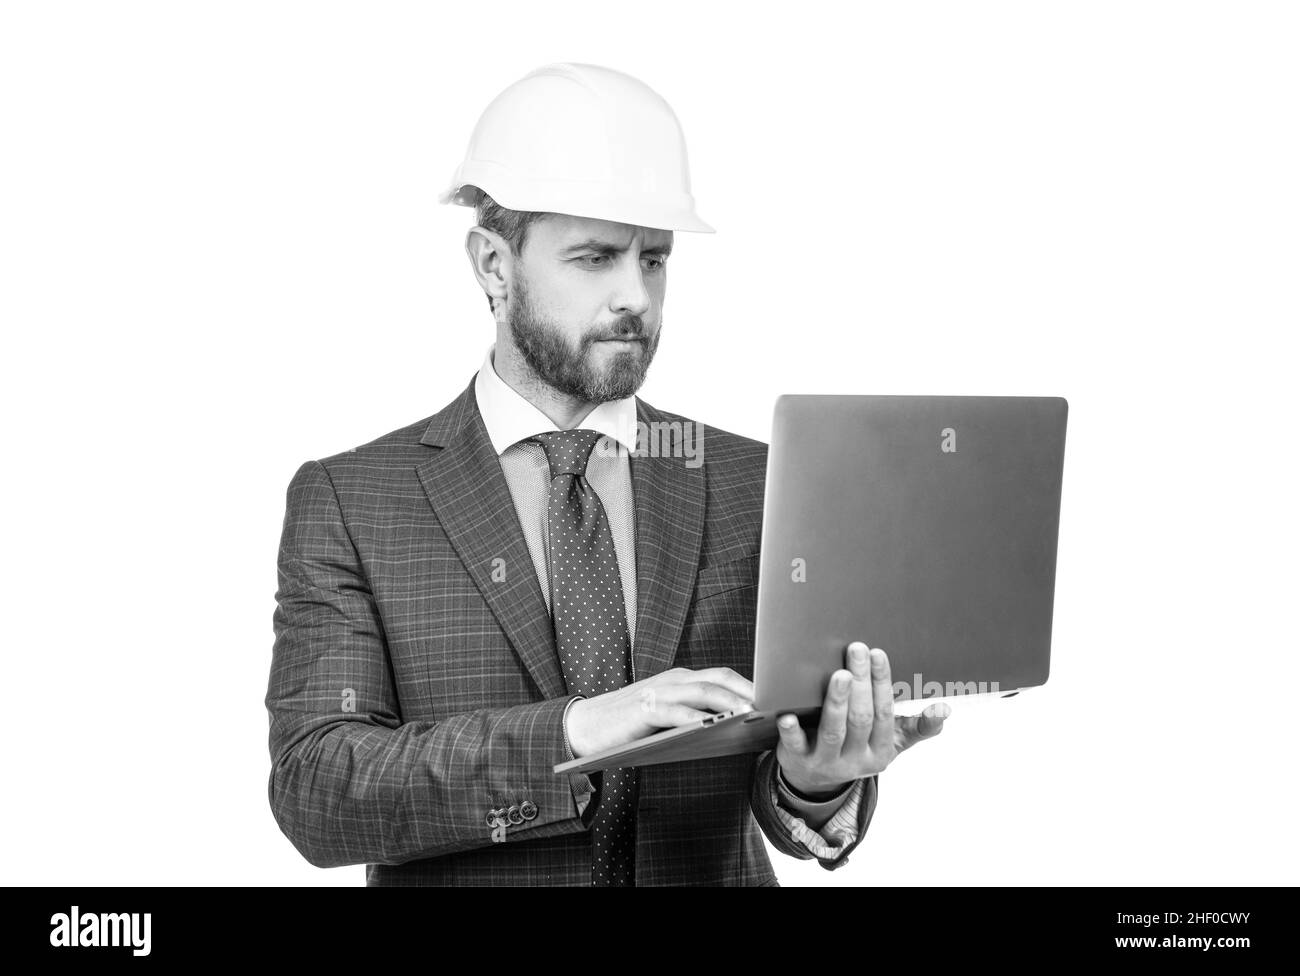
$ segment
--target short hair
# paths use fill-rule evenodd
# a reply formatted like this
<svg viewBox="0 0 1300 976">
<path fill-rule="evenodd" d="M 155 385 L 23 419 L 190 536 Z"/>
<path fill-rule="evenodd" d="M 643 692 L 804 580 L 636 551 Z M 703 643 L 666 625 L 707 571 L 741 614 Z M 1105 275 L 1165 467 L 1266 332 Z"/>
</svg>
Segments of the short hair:
<svg viewBox="0 0 1300 976">
<path fill-rule="evenodd" d="M 546 212 L 522 211 L 512 210 L 501 206 L 487 192 L 475 187 L 478 192 L 478 198 L 475 205 L 477 225 L 499 234 L 508 244 L 513 255 L 517 256 L 521 254 L 526 242 L 528 227 L 546 215 Z M 495 310 L 494 302 L 491 296 L 487 296 L 490 309 Z"/>
</svg>

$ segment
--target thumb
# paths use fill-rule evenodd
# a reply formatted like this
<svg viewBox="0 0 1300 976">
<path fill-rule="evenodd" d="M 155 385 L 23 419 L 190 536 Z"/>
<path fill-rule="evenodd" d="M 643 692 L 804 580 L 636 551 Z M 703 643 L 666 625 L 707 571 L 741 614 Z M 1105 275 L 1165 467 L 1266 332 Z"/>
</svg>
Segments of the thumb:
<svg viewBox="0 0 1300 976">
<path fill-rule="evenodd" d="M 947 704 L 939 703 L 928 707 L 915 719 L 910 724 L 910 730 L 916 740 L 930 738 L 942 732 L 945 721 L 951 714 L 951 709 Z"/>
</svg>

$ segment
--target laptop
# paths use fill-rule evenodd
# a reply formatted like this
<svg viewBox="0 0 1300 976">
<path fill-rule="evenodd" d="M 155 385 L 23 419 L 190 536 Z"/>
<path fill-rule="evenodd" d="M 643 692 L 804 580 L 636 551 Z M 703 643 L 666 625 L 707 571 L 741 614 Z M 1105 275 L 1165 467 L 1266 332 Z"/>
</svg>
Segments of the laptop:
<svg viewBox="0 0 1300 976">
<path fill-rule="evenodd" d="M 767 466 L 755 628 L 754 709 L 724 712 L 553 767 L 556 774 L 684 761 L 767 750 L 778 743 L 777 716 L 794 712 L 810 736 L 814 735 L 830 675 L 845 664 L 845 649 L 855 639 L 887 651 L 898 714 L 916 713 L 934 701 L 992 701 L 1046 684 L 1049 671 L 1059 517 L 1068 403 L 1060 397 L 853 395 L 783 395 L 776 401 Z"/>
</svg>

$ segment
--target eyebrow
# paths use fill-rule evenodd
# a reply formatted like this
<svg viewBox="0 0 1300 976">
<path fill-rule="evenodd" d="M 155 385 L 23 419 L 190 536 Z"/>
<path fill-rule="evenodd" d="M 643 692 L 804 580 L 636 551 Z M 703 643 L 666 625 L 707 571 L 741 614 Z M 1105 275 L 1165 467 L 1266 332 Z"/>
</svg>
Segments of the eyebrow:
<svg viewBox="0 0 1300 976">
<path fill-rule="evenodd" d="M 566 255 L 588 250 L 595 251 L 599 253 L 616 253 L 627 249 L 608 241 L 592 238 L 562 249 L 561 254 Z M 672 244 L 667 243 L 648 247 L 643 249 L 642 253 L 666 257 L 672 252 Z"/>
</svg>

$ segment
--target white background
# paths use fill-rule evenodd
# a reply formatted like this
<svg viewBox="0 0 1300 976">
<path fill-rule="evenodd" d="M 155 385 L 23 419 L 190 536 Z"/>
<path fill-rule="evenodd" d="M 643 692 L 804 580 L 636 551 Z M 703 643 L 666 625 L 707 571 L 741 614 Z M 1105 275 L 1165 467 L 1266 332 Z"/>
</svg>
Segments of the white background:
<svg viewBox="0 0 1300 976">
<path fill-rule="evenodd" d="M 885 773 L 870 835 L 841 872 L 773 855 L 784 885 L 1085 884 L 1277 884 L 1297 881 L 1296 804 L 1296 330 L 1300 323 L 1300 29 L 1294 5 L 1257 3 L 702 4 L 9 3 L 0 9 L 0 264 L 4 346 L 4 712 L 7 740 L 0 869 L 7 884 L 363 884 L 364 868 L 313 869 L 277 830 L 267 800 L 266 688 L 284 490 L 297 467 L 430 415 L 464 389 L 491 339 L 491 318 L 461 249 L 472 211 L 436 204 L 481 110 L 498 91 L 537 65 L 567 59 L 614 66 L 648 81 L 676 108 L 689 140 L 698 210 L 717 235 L 677 234 L 660 354 L 642 394 L 655 405 L 766 440 L 772 399 L 781 392 L 1054 395 L 1070 401 L 1051 682 L 999 707 L 958 709 L 940 738 L 903 755 Z"/>
</svg>

